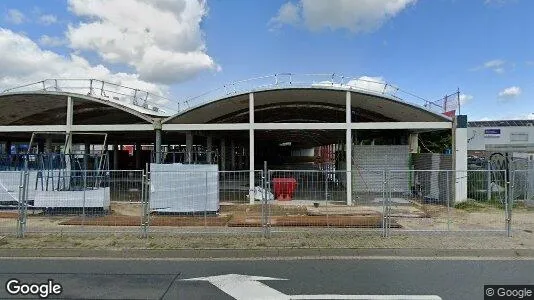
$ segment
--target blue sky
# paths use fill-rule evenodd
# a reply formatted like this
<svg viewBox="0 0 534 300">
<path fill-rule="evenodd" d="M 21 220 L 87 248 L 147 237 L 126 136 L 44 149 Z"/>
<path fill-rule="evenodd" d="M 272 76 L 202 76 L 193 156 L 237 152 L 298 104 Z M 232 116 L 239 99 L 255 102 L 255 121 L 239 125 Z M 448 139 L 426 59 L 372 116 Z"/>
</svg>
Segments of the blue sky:
<svg viewBox="0 0 534 300">
<path fill-rule="evenodd" d="M 11 54 L 11 58 L 0 58 L 0 88 L 41 79 L 39 76 L 62 77 L 86 75 L 161 90 L 175 100 L 198 94 L 227 82 L 281 72 L 304 73 L 334 73 L 354 77 L 368 76 L 384 80 L 427 99 L 437 99 L 460 88 L 463 101 L 462 111 L 472 120 L 510 118 L 534 118 L 534 88 L 534 39 L 529 29 L 534 27 L 534 1 L 520 0 L 317 0 L 210 0 L 200 3 L 196 0 L 97 0 L 90 4 L 81 0 L 5 0 L 0 3 L 0 51 Z M 125 39 L 115 44 L 115 30 Z"/>
</svg>

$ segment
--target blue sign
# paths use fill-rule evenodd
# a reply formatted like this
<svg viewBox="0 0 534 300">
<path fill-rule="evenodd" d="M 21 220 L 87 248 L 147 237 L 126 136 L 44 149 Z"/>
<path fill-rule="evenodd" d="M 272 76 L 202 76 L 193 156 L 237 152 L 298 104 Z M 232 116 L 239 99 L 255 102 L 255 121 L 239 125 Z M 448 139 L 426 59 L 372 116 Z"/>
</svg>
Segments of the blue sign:
<svg viewBox="0 0 534 300">
<path fill-rule="evenodd" d="M 501 133 L 501 129 L 485 129 L 484 134 L 489 135 L 500 135 Z"/>
<path fill-rule="evenodd" d="M 486 129 L 484 130 L 485 138 L 499 138 L 501 133 L 501 129 Z"/>
</svg>

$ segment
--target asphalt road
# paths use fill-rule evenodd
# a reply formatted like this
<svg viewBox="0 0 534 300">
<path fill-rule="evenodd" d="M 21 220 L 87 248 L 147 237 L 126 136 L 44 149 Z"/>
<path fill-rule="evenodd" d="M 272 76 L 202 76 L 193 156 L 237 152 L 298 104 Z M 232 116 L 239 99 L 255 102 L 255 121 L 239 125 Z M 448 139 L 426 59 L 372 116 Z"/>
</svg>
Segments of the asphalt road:
<svg viewBox="0 0 534 300">
<path fill-rule="evenodd" d="M 453 260 L 409 259 L 361 259 L 295 259 L 273 260 L 201 260 L 197 261 L 165 260 L 118 260 L 114 259 L 98 260 L 76 259 L 0 259 L 1 299 L 15 298 L 6 292 L 6 283 L 14 278 L 27 283 L 41 283 L 50 279 L 62 285 L 62 294 L 48 298 L 103 299 L 254 299 L 254 296 L 270 296 L 276 299 L 307 299 L 305 295 L 324 295 L 307 297 L 317 299 L 340 299 L 344 297 L 358 299 L 356 295 L 436 295 L 444 299 L 484 299 L 483 284 L 534 284 L 534 260 L 475 260 L 457 259 Z M 276 278 L 285 280 L 255 280 L 259 278 L 224 274 L 238 274 Z M 183 280 L 200 277 L 210 281 Z M 213 279 L 204 278 L 219 275 Z M 234 296 L 229 296 L 224 290 Z"/>
</svg>

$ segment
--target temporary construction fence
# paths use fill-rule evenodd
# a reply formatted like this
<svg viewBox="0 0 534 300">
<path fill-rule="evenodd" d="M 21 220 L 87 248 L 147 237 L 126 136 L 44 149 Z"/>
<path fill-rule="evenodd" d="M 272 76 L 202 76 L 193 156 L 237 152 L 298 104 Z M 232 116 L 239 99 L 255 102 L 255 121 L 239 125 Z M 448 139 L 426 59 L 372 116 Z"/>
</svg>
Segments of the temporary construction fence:
<svg viewBox="0 0 534 300">
<path fill-rule="evenodd" d="M 275 232 L 364 231 L 384 236 L 414 232 L 494 232 L 510 235 L 519 230 L 533 231 L 533 200 L 534 180 L 530 170 L 511 171 L 479 170 L 460 171 L 442 170 L 371 170 L 339 171 L 297 170 L 218 171 L 202 164 L 202 169 L 175 171 L 153 168 L 150 172 L 126 170 L 85 171 L 73 170 L 64 173 L 61 181 L 47 184 L 32 170 L 0 172 L 0 234 L 15 234 L 22 237 L 27 233 L 138 233 L 143 236 L 159 233 L 258 233 L 267 236 Z M 457 189 L 467 190 L 467 198 L 457 199 Z"/>
</svg>

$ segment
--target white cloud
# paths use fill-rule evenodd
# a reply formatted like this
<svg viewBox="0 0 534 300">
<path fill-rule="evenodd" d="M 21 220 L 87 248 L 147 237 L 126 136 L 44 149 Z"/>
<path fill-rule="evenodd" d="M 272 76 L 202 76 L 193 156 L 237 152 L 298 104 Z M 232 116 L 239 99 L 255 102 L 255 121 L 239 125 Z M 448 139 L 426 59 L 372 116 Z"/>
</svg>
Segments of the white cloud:
<svg viewBox="0 0 534 300">
<path fill-rule="evenodd" d="M 168 88 L 163 85 L 159 85 L 141 80 L 137 74 L 123 73 L 114 73 L 103 65 L 91 65 L 87 60 L 80 56 L 73 54 L 66 57 L 53 52 L 41 49 L 38 45 L 26 36 L 15 33 L 11 30 L 0 28 L 0 53 L 10 53 L 10 55 L 0 55 L 0 90 L 42 80 L 48 78 L 92 78 L 104 80 L 152 92 L 161 95 L 166 95 Z"/>
<path fill-rule="evenodd" d="M 327 1 L 321 0 L 300 0 L 296 5 L 289 2 L 283 5 L 280 9 L 277 16 L 272 19 L 279 24 L 288 24 L 292 25 L 302 22 L 309 30 L 316 31 L 327 28 L 332 30 L 343 29 L 347 29 L 354 33 L 369 32 L 377 29 L 385 22 L 398 14 L 408 6 L 416 2 L 416 0 L 331 0 Z"/>
<path fill-rule="evenodd" d="M 495 5 L 499 6 L 514 2 L 518 1 L 516 0 L 486 0 L 483 2 L 487 5 Z"/>
<path fill-rule="evenodd" d="M 6 14 L 5 16 L 5 20 L 10 23 L 16 24 L 20 24 L 24 22 L 26 19 L 25 15 L 23 13 L 16 9 L 9 9 Z"/>
<path fill-rule="evenodd" d="M 534 120 L 534 113 L 531 113 L 527 114 L 518 114 L 520 115 L 514 114 L 498 115 L 494 115 L 490 117 L 484 117 L 477 120 L 475 121 L 486 121 L 505 120 Z"/>
<path fill-rule="evenodd" d="M 67 43 L 65 39 L 59 37 L 44 35 L 42 35 L 39 39 L 38 44 L 39 42 L 39 45 L 47 47 L 55 47 L 64 45 Z"/>
<path fill-rule="evenodd" d="M 460 105 L 464 106 L 462 105 L 464 105 L 472 101 L 475 98 L 472 95 L 462 94 L 461 93 L 459 97 Z"/>
<path fill-rule="evenodd" d="M 312 84 L 312 86 L 319 87 L 324 87 L 345 88 L 349 87 L 369 92 L 373 92 L 381 94 L 384 93 L 392 95 L 397 92 L 397 88 L 393 85 L 387 84 L 383 77 L 379 76 L 360 76 L 362 77 L 352 79 L 345 83 L 346 84 L 335 83 L 331 81 L 322 81 Z"/>
<path fill-rule="evenodd" d="M 475 71 L 484 69 L 488 69 L 500 74 L 504 73 L 505 71 L 506 61 L 499 59 L 495 59 L 486 62 L 479 66 L 472 69 L 472 71 Z"/>
<path fill-rule="evenodd" d="M 520 87 L 514 86 L 506 88 L 505 89 L 500 92 L 499 92 L 498 96 L 501 98 L 508 99 L 516 97 L 520 95 L 522 91 Z"/>
<path fill-rule="evenodd" d="M 386 85 L 386 82 L 383 77 L 379 76 L 374 77 L 372 76 L 362 76 L 358 78 L 348 81 L 346 84 L 357 89 L 379 93 L 385 92 L 389 94 L 393 94 L 396 92 L 396 88 L 390 85 Z"/>
<path fill-rule="evenodd" d="M 88 50 L 96 52 L 105 62 L 126 64 L 134 68 L 139 75 L 139 79 L 167 84 L 183 81 L 192 77 L 205 70 L 218 70 L 219 68 L 207 53 L 202 31 L 200 26 L 202 19 L 207 15 L 207 6 L 205 0 L 161 0 L 157 1 L 143 0 L 96 0 L 92 1 L 76 0 L 69 0 L 69 8 L 78 17 L 86 18 L 86 22 L 81 22 L 75 25 L 70 25 L 67 31 L 67 37 L 72 48 L 76 50 Z"/>
<path fill-rule="evenodd" d="M 286 24 L 297 25 L 300 21 L 301 16 L 300 15 L 300 7 L 291 2 L 287 2 L 281 6 L 279 10 L 277 15 L 271 19 L 269 23 L 275 28 L 279 28 L 282 24 Z"/>
<path fill-rule="evenodd" d="M 53 24 L 57 22 L 57 17 L 53 15 L 49 14 L 44 14 L 39 17 L 39 22 L 45 25 L 49 25 Z"/>
</svg>

